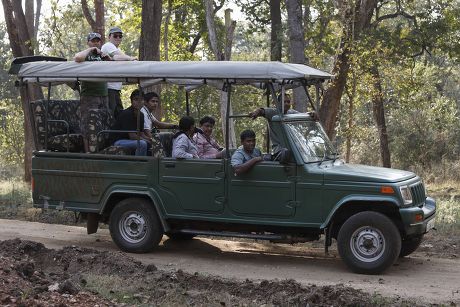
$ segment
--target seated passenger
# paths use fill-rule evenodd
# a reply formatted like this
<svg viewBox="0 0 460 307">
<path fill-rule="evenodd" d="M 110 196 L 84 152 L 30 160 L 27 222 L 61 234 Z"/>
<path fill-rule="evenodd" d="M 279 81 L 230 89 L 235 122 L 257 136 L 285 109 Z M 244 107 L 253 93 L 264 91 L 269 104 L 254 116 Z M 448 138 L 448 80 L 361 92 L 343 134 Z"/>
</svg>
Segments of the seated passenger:
<svg viewBox="0 0 460 307">
<path fill-rule="evenodd" d="M 147 137 L 151 139 L 152 137 L 152 128 L 169 129 L 175 129 L 179 128 L 175 124 L 162 122 L 156 119 L 154 115 L 155 112 L 159 106 L 160 102 L 159 95 L 154 92 L 149 92 L 144 95 L 144 105 L 141 110 L 144 115 L 144 132 Z"/>
<path fill-rule="evenodd" d="M 114 145 L 128 148 L 135 149 L 135 156 L 143 156 L 147 155 L 148 147 L 151 141 L 143 133 L 144 118 L 143 113 L 139 111 L 143 105 L 143 100 L 142 93 L 137 89 L 130 94 L 131 106 L 120 113 L 112 130 L 124 130 L 139 131 L 139 134 L 135 132 L 121 132 L 114 135 L 115 140 Z"/>
<path fill-rule="evenodd" d="M 245 130 L 240 134 L 240 138 L 242 146 L 239 147 L 232 156 L 231 160 L 231 164 L 234 170 L 235 175 L 243 174 L 249 171 L 254 165 L 263 160 L 263 158 L 260 150 L 255 147 L 256 143 L 256 136 L 254 130 Z"/>
<path fill-rule="evenodd" d="M 200 128 L 202 132 L 195 133 L 193 138 L 195 142 L 198 152 L 198 156 L 202 159 L 213 159 L 217 158 L 219 159 L 223 157 L 223 152 L 222 148 L 212 136 L 213 129 L 215 124 L 215 119 L 209 116 L 204 116 L 200 121 Z"/>
<path fill-rule="evenodd" d="M 175 158 L 190 159 L 195 158 L 199 158 L 196 146 L 192 138 L 196 130 L 195 125 L 195 121 L 192 117 L 188 116 L 183 116 L 179 122 L 179 127 L 180 131 L 174 135 L 173 140 L 173 144 L 172 157 Z"/>
</svg>

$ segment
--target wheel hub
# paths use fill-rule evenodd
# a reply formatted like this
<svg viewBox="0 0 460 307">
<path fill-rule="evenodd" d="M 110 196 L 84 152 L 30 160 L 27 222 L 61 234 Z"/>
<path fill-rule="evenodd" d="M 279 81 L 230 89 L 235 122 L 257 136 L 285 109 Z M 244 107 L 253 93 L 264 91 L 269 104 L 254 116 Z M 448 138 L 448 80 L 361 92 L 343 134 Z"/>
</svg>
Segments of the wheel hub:
<svg viewBox="0 0 460 307">
<path fill-rule="evenodd" d="M 137 243 L 141 241 L 145 237 L 146 233 L 146 229 L 147 229 L 145 220 L 143 216 L 137 212 L 126 212 L 120 220 L 119 225 L 120 232 L 123 238 L 127 241 L 131 243 Z"/>
<path fill-rule="evenodd" d="M 354 256 L 360 260 L 366 262 L 371 262 L 379 259 L 382 255 L 385 249 L 385 240 L 383 235 L 379 229 L 369 226 L 358 228 L 354 233 L 351 238 L 350 243 L 351 250 Z"/>
</svg>

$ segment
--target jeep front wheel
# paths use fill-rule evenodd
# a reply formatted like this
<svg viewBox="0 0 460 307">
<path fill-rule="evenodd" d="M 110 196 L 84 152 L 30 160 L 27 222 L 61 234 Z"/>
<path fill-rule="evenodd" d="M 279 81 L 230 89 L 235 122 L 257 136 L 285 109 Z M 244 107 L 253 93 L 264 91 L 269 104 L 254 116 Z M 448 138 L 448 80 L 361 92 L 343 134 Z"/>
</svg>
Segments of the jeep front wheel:
<svg viewBox="0 0 460 307">
<path fill-rule="evenodd" d="M 423 239 L 423 235 L 422 235 L 420 236 L 419 236 L 407 239 L 402 241 L 400 255 L 399 253 L 399 257 L 404 257 L 409 255 L 413 253 L 420 245 Z"/>
<path fill-rule="evenodd" d="M 393 264 L 397 259 L 401 249 L 401 237 L 397 228 L 390 218 L 380 213 L 375 212 L 365 211 L 356 214 L 347 219 L 340 229 L 337 237 L 338 247 L 338 252 L 343 260 L 351 270 L 357 273 L 368 274 L 377 274 L 383 271 Z"/>
<path fill-rule="evenodd" d="M 151 202 L 141 198 L 128 198 L 119 202 L 112 211 L 110 216 L 109 227 L 112 239 L 119 248 L 124 251 L 136 253 L 142 253 L 151 251 L 158 245 L 161 240 L 163 233 L 159 219 Z"/>
</svg>

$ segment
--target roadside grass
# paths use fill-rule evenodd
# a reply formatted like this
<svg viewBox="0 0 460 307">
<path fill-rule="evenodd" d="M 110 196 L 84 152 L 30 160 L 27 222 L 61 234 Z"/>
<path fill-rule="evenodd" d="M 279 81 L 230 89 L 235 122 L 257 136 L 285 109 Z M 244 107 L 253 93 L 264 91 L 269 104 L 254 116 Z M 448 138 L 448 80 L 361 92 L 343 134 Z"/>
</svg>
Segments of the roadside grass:
<svg viewBox="0 0 460 307">
<path fill-rule="evenodd" d="M 138 305 L 143 303 L 146 301 L 146 297 L 139 293 L 140 284 L 136 284 L 132 279 L 128 284 L 125 278 L 121 277 L 122 276 L 110 275 L 83 274 L 84 283 L 82 283 L 85 290 L 101 296 L 111 301 L 131 305 Z"/>
<path fill-rule="evenodd" d="M 432 197 L 437 201 L 436 224 L 437 233 L 453 236 L 451 235 L 460 234 L 460 182 L 450 180 L 445 182 L 427 184 L 428 196 Z"/>
</svg>

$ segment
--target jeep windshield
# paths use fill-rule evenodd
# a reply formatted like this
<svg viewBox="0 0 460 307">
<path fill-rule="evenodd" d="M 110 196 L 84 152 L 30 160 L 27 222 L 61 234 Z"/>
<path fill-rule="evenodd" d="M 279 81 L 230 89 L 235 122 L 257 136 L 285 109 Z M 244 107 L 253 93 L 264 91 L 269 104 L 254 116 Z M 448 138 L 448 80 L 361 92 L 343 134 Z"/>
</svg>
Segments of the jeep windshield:
<svg viewBox="0 0 460 307">
<path fill-rule="evenodd" d="M 295 144 L 299 151 L 304 162 L 307 163 L 320 162 L 326 160 L 331 160 L 336 158 L 336 152 L 331 142 L 327 136 L 319 122 L 311 121 L 287 122 L 286 125 L 288 131 L 292 136 Z"/>
</svg>

